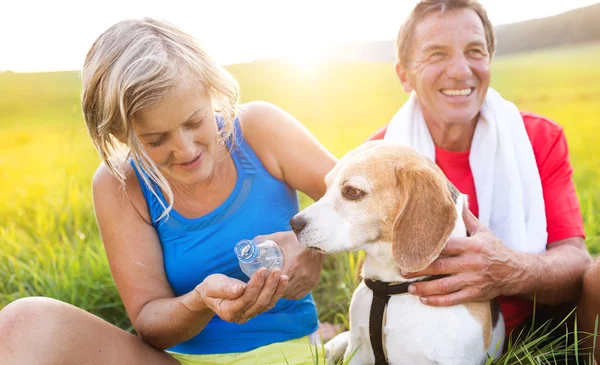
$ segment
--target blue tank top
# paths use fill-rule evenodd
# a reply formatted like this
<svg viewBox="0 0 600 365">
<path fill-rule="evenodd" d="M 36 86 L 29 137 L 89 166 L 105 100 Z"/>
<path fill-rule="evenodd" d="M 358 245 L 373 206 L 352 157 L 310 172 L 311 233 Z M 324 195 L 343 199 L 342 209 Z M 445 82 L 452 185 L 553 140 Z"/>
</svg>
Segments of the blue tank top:
<svg viewBox="0 0 600 365">
<path fill-rule="evenodd" d="M 233 250 L 235 243 L 242 239 L 290 230 L 289 219 L 299 211 L 297 193 L 283 182 L 273 177 L 264 167 L 250 146 L 243 138 L 237 120 L 235 124 L 235 146 L 230 148 L 237 173 L 237 180 L 231 194 L 218 208 L 200 218 L 188 219 L 174 210 L 170 211 L 168 218 L 157 221 L 163 211 L 161 204 L 139 177 L 140 172 L 132 165 L 136 173 L 162 246 L 166 276 L 176 296 L 184 295 L 192 290 L 209 275 L 219 273 L 247 282 L 248 278 L 242 273 Z M 311 293 L 299 300 L 280 299 L 272 309 L 253 318 L 243 325 L 227 322 L 215 315 L 201 332 L 189 340 L 167 349 L 174 352 L 192 354 L 216 354 L 248 351 L 264 345 L 303 337 L 315 331 L 318 327 L 317 310 Z M 166 200 L 156 184 L 154 188 L 165 205 Z"/>
</svg>

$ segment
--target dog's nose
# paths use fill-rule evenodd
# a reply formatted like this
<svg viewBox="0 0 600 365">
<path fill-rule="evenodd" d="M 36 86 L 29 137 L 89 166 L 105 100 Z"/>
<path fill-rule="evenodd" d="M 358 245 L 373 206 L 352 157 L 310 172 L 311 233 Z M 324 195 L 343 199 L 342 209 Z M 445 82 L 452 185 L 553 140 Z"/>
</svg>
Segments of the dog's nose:
<svg viewBox="0 0 600 365">
<path fill-rule="evenodd" d="M 297 215 L 292 218 L 291 218 L 289 222 L 295 234 L 298 234 L 304 229 L 308 222 L 306 219 L 299 215 Z"/>
</svg>

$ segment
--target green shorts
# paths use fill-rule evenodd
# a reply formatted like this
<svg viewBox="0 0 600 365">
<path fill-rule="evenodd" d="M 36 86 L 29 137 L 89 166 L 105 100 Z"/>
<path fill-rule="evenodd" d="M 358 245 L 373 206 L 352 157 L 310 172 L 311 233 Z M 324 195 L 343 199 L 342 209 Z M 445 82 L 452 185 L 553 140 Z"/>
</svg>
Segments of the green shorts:
<svg viewBox="0 0 600 365">
<path fill-rule="evenodd" d="M 317 357 L 319 364 L 324 364 L 322 345 L 310 345 L 308 336 L 284 342 L 275 343 L 257 348 L 248 352 L 240 353 L 217 354 L 203 355 L 185 354 L 169 352 L 181 365 L 211 365 L 215 364 L 238 365 L 306 365 L 317 364 Z"/>
</svg>

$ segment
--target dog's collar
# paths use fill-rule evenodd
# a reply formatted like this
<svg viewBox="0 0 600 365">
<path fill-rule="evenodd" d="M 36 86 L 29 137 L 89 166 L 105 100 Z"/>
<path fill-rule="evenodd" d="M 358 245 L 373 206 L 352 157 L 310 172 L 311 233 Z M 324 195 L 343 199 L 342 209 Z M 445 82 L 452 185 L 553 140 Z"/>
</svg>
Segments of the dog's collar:
<svg viewBox="0 0 600 365">
<path fill-rule="evenodd" d="M 395 295 L 404 294 L 408 292 L 408 287 L 412 282 L 407 282 L 394 284 L 377 280 L 368 279 L 364 279 L 366 286 L 374 292 L 374 296 L 385 298 L 386 296 L 388 299 L 391 295 Z"/>
<path fill-rule="evenodd" d="M 419 281 L 431 281 L 444 276 L 431 276 L 412 282 L 408 282 L 393 284 L 376 280 L 368 279 L 364 279 L 365 284 L 373 293 L 373 297 L 371 305 L 369 321 L 369 329 L 371 345 L 375 358 L 375 365 L 388 365 L 387 357 L 384 351 L 383 342 L 383 334 L 382 330 L 383 326 L 385 311 L 389 300 L 392 295 L 398 295 L 408 293 L 408 286 L 413 283 Z"/>
</svg>

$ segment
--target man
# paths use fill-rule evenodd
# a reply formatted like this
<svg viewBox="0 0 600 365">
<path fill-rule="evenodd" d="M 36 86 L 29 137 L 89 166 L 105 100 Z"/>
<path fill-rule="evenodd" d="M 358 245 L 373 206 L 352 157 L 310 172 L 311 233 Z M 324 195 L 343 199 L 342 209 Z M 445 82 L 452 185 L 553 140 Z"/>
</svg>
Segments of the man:
<svg viewBox="0 0 600 365">
<path fill-rule="evenodd" d="M 596 260 L 592 267 L 585 273 L 582 293 L 578 308 L 578 320 L 581 330 L 590 334 L 597 333 L 599 329 L 596 326 L 596 321 L 600 313 L 600 260 Z M 594 357 L 597 362 L 600 361 L 600 345 L 596 342 Z M 593 347 L 593 336 L 587 338 L 585 346 L 589 347 Z"/>
<path fill-rule="evenodd" d="M 561 126 L 541 116 L 519 111 L 490 87 L 490 64 L 495 48 L 494 30 L 482 5 L 474 0 L 425 0 L 418 3 L 398 33 L 396 72 L 404 88 L 411 96 L 388 125 L 373 135 L 371 139 L 386 139 L 409 144 L 434 160 L 454 185 L 463 193 L 468 195 L 470 211 L 480 219 L 465 214 L 470 237 L 450 240 L 441 257 L 422 272 L 404 274 L 408 277 L 427 275 L 449 275 L 444 278 L 412 285 L 410 291 L 428 305 L 443 306 L 498 297 L 505 319 L 507 334 L 525 323 L 533 312 L 532 300 L 535 295 L 538 304 L 555 305 L 577 301 L 580 294 L 583 273 L 592 261 L 585 245 L 583 223 L 573 182 L 566 140 Z"/>
</svg>

